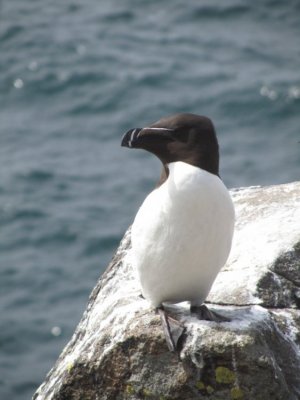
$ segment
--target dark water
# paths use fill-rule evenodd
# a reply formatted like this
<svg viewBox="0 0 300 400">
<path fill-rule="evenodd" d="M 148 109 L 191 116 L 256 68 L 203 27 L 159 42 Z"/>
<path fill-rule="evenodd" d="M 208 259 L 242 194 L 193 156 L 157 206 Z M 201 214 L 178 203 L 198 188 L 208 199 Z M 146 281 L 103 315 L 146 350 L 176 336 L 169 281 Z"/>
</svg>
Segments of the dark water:
<svg viewBox="0 0 300 400">
<path fill-rule="evenodd" d="M 85 0 L 44 1 L 32 0 L 2 0 L 0 11 L 0 313 L 0 399 L 29 399 L 70 337 L 84 309 L 89 293 L 103 270 L 146 193 L 151 189 L 159 174 L 160 164 L 146 153 L 120 148 L 120 137 L 125 130 L 152 122 L 164 115 L 184 111 L 208 115 L 213 119 L 219 136 L 222 154 L 222 176 L 229 187 L 287 182 L 300 179 L 300 1 L 260 1 L 244 2 L 240 0 L 188 2 L 181 0 L 168 1 L 114 0 L 107 1 Z"/>
</svg>

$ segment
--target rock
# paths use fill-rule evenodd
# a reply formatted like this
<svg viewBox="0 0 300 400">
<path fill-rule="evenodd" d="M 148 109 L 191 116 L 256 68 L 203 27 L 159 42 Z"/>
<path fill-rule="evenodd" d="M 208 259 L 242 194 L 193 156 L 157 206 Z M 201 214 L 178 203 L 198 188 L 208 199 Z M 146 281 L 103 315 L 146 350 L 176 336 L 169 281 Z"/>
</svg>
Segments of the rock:
<svg viewBox="0 0 300 400">
<path fill-rule="evenodd" d="M 71 340 L 34 396 L 34 400 L 121 400 L 125 399 L 190 400 L 198 399 L 263 400 L 300 399 L 300 182 L 267 187 L 252 187 L 231 191 L 236 209 L 236 228 L 232 251 L 228 262 L 218 276 L 207 300 L 209 307 L 230 318 L 231 322 L 217 323 L 197 320 L 189 315 L 187 304 L 183 303 L 171 308 L 185 324 L 188 330 L 179 354 L 168 352 L 159 318 L 140 295 L 139 286 L 130 263 L 130 229 L 125 235 L 113 259 L 91 294 L 87 308 Z"/>
</svg>

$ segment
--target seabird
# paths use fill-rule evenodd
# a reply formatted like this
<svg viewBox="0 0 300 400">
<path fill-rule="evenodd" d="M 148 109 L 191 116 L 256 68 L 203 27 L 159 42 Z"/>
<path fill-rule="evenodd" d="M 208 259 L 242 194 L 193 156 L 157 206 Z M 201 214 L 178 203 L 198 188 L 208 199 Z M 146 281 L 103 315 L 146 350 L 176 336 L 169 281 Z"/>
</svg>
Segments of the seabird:
<svg viewBox="0 0 300 400">
<path fill-rule="evenodd" d="M 162 163 L 162 173 L 157 187 L 146 197 L 135 218 L 131 232 L 133 263 L 138 275 L 143 296 L 160 313 L 169 349 L 175 351 L 178 338 L 184 330 L 183 326 L 165 313 L 164 304 L 189 301 L 191 312 L 200 318 L 221 321 L 227 319 L 211 311 L 203 304 L 219 271 L 225 264 L 230 251 L 234 227 L 234 207 L 229 193 L 219 175 L 219 148 L 214 126 L 209 118 L 187 113 L 181 113 L 161 119 L 148 127 L 131 129 L 122 138 L 122 146 L 147 150 L 159 158 Z M 175 326 L 179 327 L 179 334 L 174 333 Z"/>
</svg>

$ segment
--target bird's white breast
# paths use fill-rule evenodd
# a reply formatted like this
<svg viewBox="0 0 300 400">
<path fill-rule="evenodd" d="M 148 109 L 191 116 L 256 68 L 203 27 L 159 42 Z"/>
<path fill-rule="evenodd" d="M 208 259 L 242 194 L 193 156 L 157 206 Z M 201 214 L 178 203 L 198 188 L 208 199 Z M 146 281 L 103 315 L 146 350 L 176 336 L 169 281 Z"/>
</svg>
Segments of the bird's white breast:
<svg viewBox="0 0 300 400">
<path fill-rule="evenodd" d="M 200 303 L 204 301 L 217 274 L 226 261 L 230 250 L 234 225 L 234 209 L 229 193 L 220 178 L 206 171 L 183 162 L 174 162 L 169 165 L 169 176 L 165 183 L 149 194 L 138 211 L 132 227 L 132 243 L 133 261 L 139 276 L 143 294 L 155 308 L 163 302 L 176 302 L 188 300 Z"/>
</svg>

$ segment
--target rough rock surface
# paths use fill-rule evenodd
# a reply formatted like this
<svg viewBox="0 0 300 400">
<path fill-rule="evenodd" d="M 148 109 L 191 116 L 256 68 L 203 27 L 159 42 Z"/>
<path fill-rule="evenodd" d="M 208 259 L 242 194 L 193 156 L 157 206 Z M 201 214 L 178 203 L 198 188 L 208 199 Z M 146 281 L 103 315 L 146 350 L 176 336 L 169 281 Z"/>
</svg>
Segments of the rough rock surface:
<svg viewBox="0 0 300 400">
<path fill-rule="evenodd" d="M 227 264 L 219 274 L 208 298 L 208 306 L 231 318 L 231 322 L 218 323 L 198 320 L 190 316 L 186 304 L 177 305 L 173 310 L 187 327 L 186 337 L 179 354 L 170 353 L 165 342 L 159 317 L 140 296 L 139 287 L 130 263 L 130 230 L 126 233 L 113 259 L 92 293 L 86 310 L 71 340 L 34 396 L 34 400 L 111 400 L 134 399 L 181 400 L 207 399 L 254 400 L 297 400 L 300 396 L 300 182 L 268 187 L 252 187 L 231 191 L 236 209 L 236 229 L 232 251 Z"/>
</svg>

